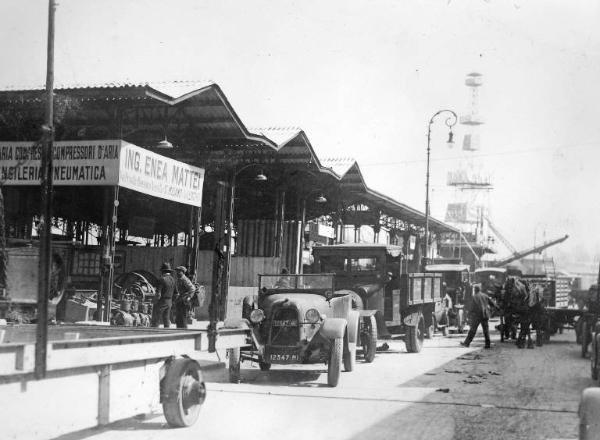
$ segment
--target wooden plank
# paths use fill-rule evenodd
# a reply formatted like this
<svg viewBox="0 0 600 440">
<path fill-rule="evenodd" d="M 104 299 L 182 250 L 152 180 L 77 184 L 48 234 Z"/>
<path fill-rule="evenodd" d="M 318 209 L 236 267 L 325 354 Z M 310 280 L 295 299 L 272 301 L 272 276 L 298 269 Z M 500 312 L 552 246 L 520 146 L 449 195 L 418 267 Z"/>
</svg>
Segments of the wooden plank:
<svg viewBox="0 0 600 440">
<path fill-rule="evenodd" d="M 110 383 L 111 365 L 105 365 L 100 368 L 99 374 L 98 391 L 98 425 L 100 426 L 107 425 L 110 421 Z"/>
</svg>

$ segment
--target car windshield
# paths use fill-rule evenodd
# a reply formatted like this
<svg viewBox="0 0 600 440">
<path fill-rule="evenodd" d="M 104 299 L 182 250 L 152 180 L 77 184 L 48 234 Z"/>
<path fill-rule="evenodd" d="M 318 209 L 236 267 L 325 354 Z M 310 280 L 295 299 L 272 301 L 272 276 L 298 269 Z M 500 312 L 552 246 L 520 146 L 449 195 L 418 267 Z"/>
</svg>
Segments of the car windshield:
<svg viewBox="0 0 600 440">
<path fill-rule="evenodd" d="M 325 293 L 327 291 L 333 292 L 333 274 L 310 274 L 300 275 L 281 274 L 277 275 L 259 275 L 259 289 L 261 293 L 277 293 L 278 291 L 297 292 L 308 291 L 312 293 L 317 292 Z"/>
</svg>

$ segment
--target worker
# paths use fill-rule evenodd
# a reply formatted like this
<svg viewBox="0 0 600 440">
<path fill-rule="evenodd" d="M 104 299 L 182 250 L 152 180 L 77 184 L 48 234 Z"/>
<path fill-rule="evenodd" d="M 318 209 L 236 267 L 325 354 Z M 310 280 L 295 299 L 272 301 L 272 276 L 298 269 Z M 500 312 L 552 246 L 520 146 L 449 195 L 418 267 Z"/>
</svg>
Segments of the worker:
<svg viewBox="0 0 600 440">
<path fill-rule="evenodd" d="M 496 306 L 495 305 L 489 296 L 482 292 L 479 285 L 475 285 L 473 295 L 471 299 L 470 314 L 470 328 L 466 338 L 461 344 L 461 345 L 468 348 L 476 333 L 479 324 L 481 324 L 484 335 L 486 349 L 492 348 L 489 335 L 489 327 L 488 322 L 491 315 L 490 305 Z"/>
<path fill-rule="evenodd" d="M 188 315 L 192 308 L 192 303 L 193 297 L 196 291 L 196 287 L 187 276 L 187 268 L 184 266 L 179 266 L 175 268 L 176 278 L 176 289 L 177 295 L 175 301 L 175 319 L 177 328 L 187 328 L 187 324 Z"/>
<path fill-rule="evenodd" d="M 161 274 L 155 296 L 153 308 L 153 312 L 152 327 L 158 327 L 161 322 L 165 328 L 170 328 L 170 315 L 172 306 L 172 302 L 175 291 L 175 281 L 172 275 L 171 263 L 165 262 L 160 267 Z"/>
<path fill-rule="evenodd" d="M 289 271 L 286 267 L 282 267 L 280 274 L 283 276 L 280 276 L 278 280 L 275 284 L 275 288 L 282 289 L 287 289 L 292 287 L 292 283 L 290 277 L 287 275 L 289 275 Z"/>
</svg>

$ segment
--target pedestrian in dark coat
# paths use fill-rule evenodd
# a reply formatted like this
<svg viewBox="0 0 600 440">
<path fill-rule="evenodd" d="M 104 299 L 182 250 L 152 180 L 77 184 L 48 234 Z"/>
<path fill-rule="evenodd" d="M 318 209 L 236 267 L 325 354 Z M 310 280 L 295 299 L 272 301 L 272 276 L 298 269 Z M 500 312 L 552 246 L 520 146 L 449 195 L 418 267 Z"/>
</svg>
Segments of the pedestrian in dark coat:
<svg viewBox="0 0 600 440">
<path fill-rule="evenodd" d="M 485 348 L 490 348 L 489 326 L 488 322 L 491 315 L 490 304 L 495 306 L 490 297 L 481 291 L 480 286 L 476 285 L 471 299 L 470 314 L 470 328 L 466 338 L 461 344 L 461 345 L 468 348 L 476 333 L 479 324 L 481 324 L 485 340 Z"/>
<path fill-rule="evenodd" d="M 175 268 L 176 276 L 176 286 L 177 296 L 175 302 L 175 319 L 177 328 L 187 328 L 187 321 L 188 315 L 192 308 L 192 300 L 196 290 L 195 286 L 190 279 L 186 276 L 187 268 L 183 266 L 179 266 Z"/>
<path fill-rule="evenodd" d="M 172 275 L 172 270 L 169 263 L 165 261 L 160 268 L 162 276 L 159 280 L 153 307 L 153 312 L 152 327 L 158 327 L 161 321 L 165 328 L 170 328 L 170 315 L 175 289 L 175 281 Z"/>
</svg>

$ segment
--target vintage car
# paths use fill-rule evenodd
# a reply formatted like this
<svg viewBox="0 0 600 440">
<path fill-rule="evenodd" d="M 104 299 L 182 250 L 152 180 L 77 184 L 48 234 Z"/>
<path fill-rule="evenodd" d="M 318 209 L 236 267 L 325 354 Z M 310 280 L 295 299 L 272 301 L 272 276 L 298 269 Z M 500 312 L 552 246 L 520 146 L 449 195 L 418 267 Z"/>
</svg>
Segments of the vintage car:
<svg viewBox="0 0 600 440">
<path fill-rule="evenodd" d="M 433 336 L 434 323 L 434 314 L 439 312 L 442 306 L 441 289 L 441 275 L 436 273 L 407 273 L 407 262 L 401 246 L 386 244 L 355 244 L 346 244 L 319 246 L 313 248 L 314 265 L 312 269 L 313 273 L 335 273 L 335 286 L 338 294 L 346 294 L 352 297 L 353 307 L 358 311 L 361 318 L 361 325 L 359 331 L 359 339 L 367 357 L 370 353 L 366 349 L 368 341 L 374 348 L 378 338 L 391 337 L 389 329 L 395 332 L 403 333 L 407 352 L 421 352 L 425 336 Z"/>
<path fill-rule="evenodd" d="M 456 327 L 457 333 L 463 333 L 466 322 L 466 318 L 464 309 L 470 302 L 472 293 L 471 289 L 469 265 L 454 263 L 427 264 L 425 271 L 429 273 L 440 273 L 442 276 L 442 288 L 443 308 L 437 313 L 435 313 L 435 327 L 441 329 L 443 335 L 447 335 L 448 326 Z"/>
<path fill-rule="evenodd" d="M 342 365 L 346 371 L 353 371 L 356 360 L 356 346 L 358 335 L 358 313 L 352 310 L 351 296 L 334 293 L 334 278 L 333 274 L 279 275 L 259 275 L 259 284 L 258 295 L 244 299 L 243 316 L 252 329 L 252 346 L 242 348 L 238 362 L 248 360 L 257 362 L 263 371 L 269 370 L 272 364 L 294 364 L 319 362 L 326 363 L 328 369 L 327 382 L 329 386 L 337 386 Z M 230 370 L 232 365 L 230 358 Z"/>
</svg>

